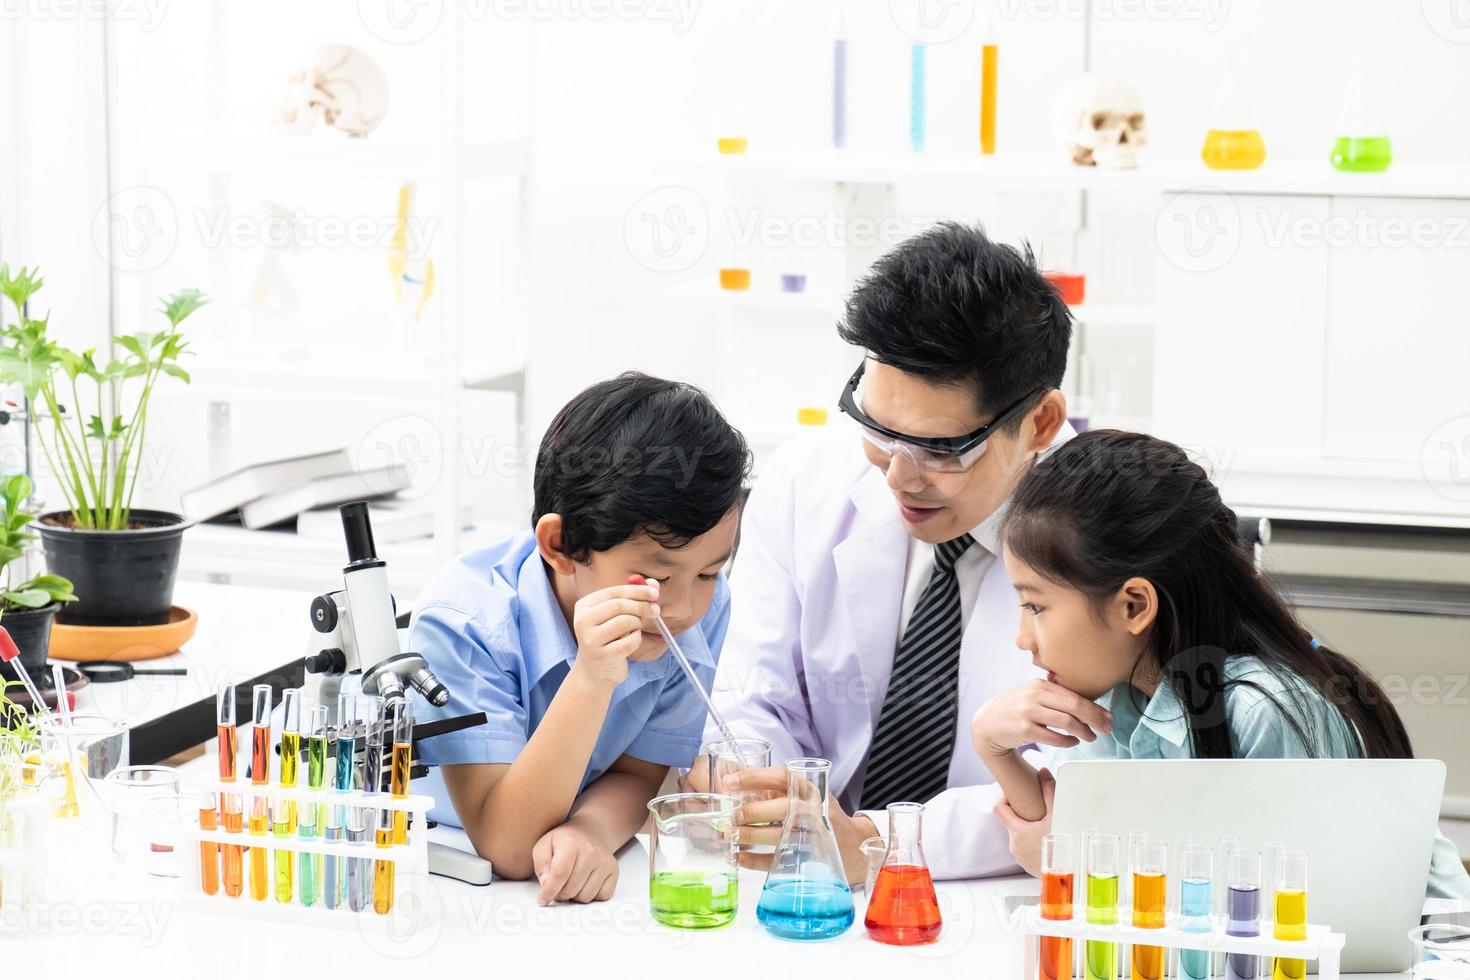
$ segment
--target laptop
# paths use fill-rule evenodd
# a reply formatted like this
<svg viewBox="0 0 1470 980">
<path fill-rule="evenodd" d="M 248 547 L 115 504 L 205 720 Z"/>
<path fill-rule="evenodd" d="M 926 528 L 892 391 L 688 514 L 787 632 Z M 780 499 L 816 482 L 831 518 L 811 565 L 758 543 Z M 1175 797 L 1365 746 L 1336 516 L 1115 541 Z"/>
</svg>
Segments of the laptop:
<svg viewBox="0 0 1470 980">
<path fill-rule="evenodd" d="M 1440 760 L 1248 760 L 1080 760 L 1064 762 L 1058 769 L 1052 832 L 1070 834 L 1076 843 L 1087 829 L 1117 836 L 1124 850 L 1129 832 L 1141 832 L 1170 846 L 1182 838 L 1217 848 L 1221 837 L 1237 837 L 1241 847 L 1262 851 L 1269 840 L 1308 854 L 1308 921 L 1344 933 L 1343 972 L 1396 972 L 1409 968 L 1412 953 L 1406 932 L 1420 923 L 1446 772 Z M 1216 886 L 1222 888 L 1228 869 L 1215 867 Z M 1169 869 L 1178 866 L 1171 852 Z"/>
</svg>

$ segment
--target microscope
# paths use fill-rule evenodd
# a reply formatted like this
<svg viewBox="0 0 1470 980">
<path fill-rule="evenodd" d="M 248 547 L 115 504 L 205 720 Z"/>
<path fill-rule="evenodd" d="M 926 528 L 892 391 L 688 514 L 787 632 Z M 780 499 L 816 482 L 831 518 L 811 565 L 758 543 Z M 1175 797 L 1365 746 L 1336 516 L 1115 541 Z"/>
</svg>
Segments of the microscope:
<svg viewBox="0 0 1470 980">
<path fill-rule="evenodd" d="M 337 725 L 336 708 L 343 681 L 350 675 L 360 675 L 362 694 L 382 696 L 386 703 L 403 700 L 409 687 L 419 693 L 429 704 L 441 708 L 449 702 L 449 693 L 419 654 L 400 650 L 396 605 L 389 588 L 385 561 L 377 556 L 367 504 L 359 500 L 339 506 L 347 546 L 348 563 L 343 570 L 344 589 L 317 596 L 311 603 L 310 615 L 313 633 L 305 663 L 305 672 L 313 678 L 317 703 L 328 706 L 329 724 Z"/>
<path fill-rule="evenodd" d="M 344 589 L 317 596 L 309 606 L 312 632 L 305 661 L 307 684 L 316 703 L 327 706 L 329 727 L 336 729 L 349 722 L 338 714 L 339 697 L 346 682 L 349 692 L 383 697 L 385 705 L 406 700 L 411 689 L 434 707 L 446 707 L 451 696 L 420 654 L 401 650 L 396 605 L 389 588 L 385 562 L 377 555 L 366 501 L 356 501 L 339 506 L 349 559 L 343 570 Z M 429 871 L 481 886 L 491 881 L 491 862 L 433 840 L 429 845 Z M 420 740 L 486 723 L 485 714 L 481 713 L 414 724 L 411 777 L 427 775 L 428 768 L 416 759 Z M 360 772 L 386 772 L 381 760 L 377 766 L 362 765 Z"/>
</svg>

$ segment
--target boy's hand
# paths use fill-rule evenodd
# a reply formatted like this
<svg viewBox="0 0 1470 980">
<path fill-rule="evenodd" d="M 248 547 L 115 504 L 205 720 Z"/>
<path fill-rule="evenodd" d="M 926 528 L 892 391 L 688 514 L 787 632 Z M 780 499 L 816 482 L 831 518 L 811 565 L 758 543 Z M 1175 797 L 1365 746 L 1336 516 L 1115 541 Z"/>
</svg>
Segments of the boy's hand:
<svg viewBox="0 0 1470 980">
<path fill-rule="evenodd" d="M 578 650 L 573 669 L 597 685 L 609 688 L 619 685 L 628 675 L 627 660 L 640 649 L 643 639 L 642 632 L 661 611 L 657 603 L 659 592 L 656 582 L 643 585 L 621 585 L 598 590 L 578 600 L 574 607 L 573 630 L 578 642 Z"/>
<path fill-rule="evenodd" d="M 998 756 L 1029 744 L 1043 744 L 1066 748 L 1077 745 L 1080 741 L 1093 742 L 1099 733 L 1111 733 L 1111 714 L 1096 703 L 1053 682 L 1037 678 L 993 697 L 979 709 L 972 720 L 971 733 L 975 749 L 981 756 Z"/>
<path fill-rule="evenodd" d="M 607 900 L 612 896 L 617 882 L 619 869 L 615 855 L 586 834 L 582 829 L 569 824 L 563 824 L 546 833 L 534 846 L 532 852 L 533 869 L 541 885 L 537 904 L 548 905 L 556 901 L 573 901 L 581 903 Z"/>
</svg>

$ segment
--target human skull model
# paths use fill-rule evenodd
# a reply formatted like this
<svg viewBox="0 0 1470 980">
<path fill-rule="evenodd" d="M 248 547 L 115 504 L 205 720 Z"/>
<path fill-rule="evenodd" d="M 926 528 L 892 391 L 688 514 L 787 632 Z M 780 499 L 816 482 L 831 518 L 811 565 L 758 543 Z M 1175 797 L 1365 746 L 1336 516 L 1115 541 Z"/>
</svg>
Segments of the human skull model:
<svg viewBox="0 0 1470 980">
<path fill-rule="evenodd" d="M 1058 93 L 1055 104 L 1055 131 L 1058 143 L 1069 155 L 1073 164 L 1113 169 L 1129 169 L 1138 167 L 1137 150 L 1147 142 L 1147 133 L 1143 106 L 1134 88 L 1127 81 L 1112 75 L 1086 73 Z"/>
<path fill-rule="evenodd" d="M 318 49 L 307 66 L 292 74 L 288 81 L 281 112 L 282 121 L 291 128 L 309 130 L 319 121 L 354 136 L 364 136 L 378 126 L 388 110 L 388 81 L 381 67 L 366 53 L 347 45 L 333 44 Z"/>
</svg>

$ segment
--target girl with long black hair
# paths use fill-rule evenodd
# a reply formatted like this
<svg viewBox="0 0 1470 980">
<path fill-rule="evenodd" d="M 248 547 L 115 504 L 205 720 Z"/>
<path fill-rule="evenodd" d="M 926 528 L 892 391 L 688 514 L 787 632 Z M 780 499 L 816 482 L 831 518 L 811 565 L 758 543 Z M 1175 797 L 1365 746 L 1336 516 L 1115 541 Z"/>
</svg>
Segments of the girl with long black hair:
<svg viewBox="0 0 1470 980">
<path fill-rule="evenodd" d="M 1002 524 L 1003 556 L 1023 609 L 1017 642 L 1048 675 L 989 700 L 971 722 L 974 745 L 1004 789 L 1007 801 L 998 809 L 1012 831 L 1013 849 L 1022 865 L 1033 870 L 1035 833 L 1016 833 L 1048 816 L 1044 778 L 1019 755 L 1020 746 L 1053 745 L 1061 758 L 1412 758 L 1412 746 L 1401 720 L 1379 684 L 1352 660 L 1316 641 L 1259 573 L 1238 535 L 1236 518 L 1204 471 L 1176 445 L 1145 435 L 1099 429 L 1074 438 L 1037 463 L 1018 486 Z M 1451 842 L 1441 836 L 1436 842 L 1427 892 L 1432 897 L 1470 898 L 1470 880 Z"/>
</svg>

